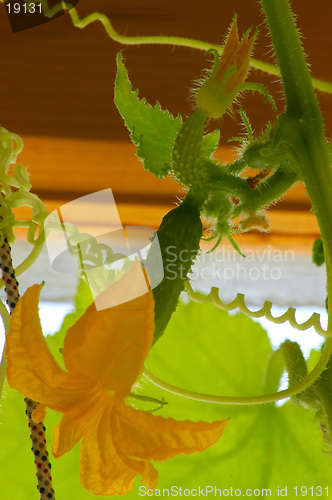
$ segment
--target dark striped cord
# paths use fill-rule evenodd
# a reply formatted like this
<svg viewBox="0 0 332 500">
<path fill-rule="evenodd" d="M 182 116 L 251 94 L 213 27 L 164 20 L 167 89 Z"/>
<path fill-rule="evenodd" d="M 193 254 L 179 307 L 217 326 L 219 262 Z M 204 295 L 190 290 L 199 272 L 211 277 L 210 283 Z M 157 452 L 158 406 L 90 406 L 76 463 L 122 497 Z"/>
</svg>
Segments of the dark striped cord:
<svg viewBox="0 0 332 500">
<path fill-rule="evenodd" d="M 45 427 L 43 423 L 36 423 L 32 420 L 31 415 L 33 410 L 40 404 L 25 397 L 26 412 L 32 445 L 31 449 L 34 455 L 34 460 L 36 468 L 37 486 L 40 496 L 40 500 L 54 499 L 54 490 L 52 486 L 51 467 L 47 450 L 46 445 Z M 4 282 L 7 300 L 6 301 L 11 314 L 15 308 L 20 296 L 19 294 L 18 283 L 16 279 L 11 256 L 11 249 L 6 238 L 0 249 L 0 265 L 2 273 L 2 278 Z"/>
</svg>

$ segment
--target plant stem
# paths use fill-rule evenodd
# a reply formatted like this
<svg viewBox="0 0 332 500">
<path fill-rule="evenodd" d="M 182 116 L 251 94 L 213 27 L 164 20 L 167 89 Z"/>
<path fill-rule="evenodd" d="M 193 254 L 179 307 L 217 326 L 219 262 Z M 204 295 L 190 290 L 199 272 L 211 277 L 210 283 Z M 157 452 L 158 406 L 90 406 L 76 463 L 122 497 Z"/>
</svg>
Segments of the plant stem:
<svg viewBox="0 0 332 500">
<path fill-rule="evenodd" d="M 16 276 L 20 275 L 30 268 L 36 261 L 44 247 L 44 242 L 34 247 L 26 259 L 17 266 L 16 271 Z"/>
<path fill-rule="evenodd" d="M 145 367 L 143 371 L 145 378 L 155 385 L 169 392 L 188 399 L 210 403 L 230 405 L 253 405 L 270 403 L 294 396 L 308 388 L 317 380 L 324 370 L 329 360 L 332 347 L 332 337 L 326 340 L 320 358 L 314 369 L 304 379 L 285 390 L 269 394 L 265 394 L 254 396 L 225 396 L 213 395 L 187 390 L 168 383 L 160 379 L 153 374 Z"/>
<path fill-rule="evenodd" d="M 92 23 L 98 21 L 102 24 L 110 38 L 116 42 L 128 45 L 157 44 L 180 46 L 197 49 L 205 51 L 212 49 L 219 51 L 221 47 L 218 45 L 203 41 L 188 38 L 173 36 L 165 36 L 161 35 L 153 36 L 128 36 L 119 34 L 114 28 L 106 15 L 102 13 L 94 12 L 80 19 L 75 7 L 68 12 L 71 18 L 74 26 L 79 28 L 83 28 Z"/>
<path fill-rule="evenodd" d="M 280 76 L 280 72 L 279 68 L 278 68 L 273 65 L 257 59 L 255 58 L 251 58 L 251 64 L 250 62 L 251 67 L 256 68 L 254 69 L 259 69 L 264 72 L 273 75 Z M 311 76 L 311 81 L 313 86 L 318 90 L 328 93 L 332 93 L 332 83 L 315 78 Z"/>
<path fill-rule="evenodd" d="M 94 22 L 99 21 L 102 25 L 111 39 L 119 43 L 128 45 L 157 44 L 179 46 L 206 51 L 214 49 L 220 52 L 222 46 L 199 40 L 182 37 L 158 35 L 156 36 L 128 36 L 119 34 L 114 28 L 106 15 L 101 13 L 96 12 L 92 13 L 85 17 L 80 19 L 76 9 L 72 8 L 69 12 L 71 18 L 74 26 L 80 28 L 84 28 L 88 25 Z M 272 75 L 280 75 L 280 70 L 271 64 L 252 58 L 250 62 L 251 67 L 258 69 Z M 332 94 L 332 83 L 312 78 L 313 85 L 319 90 Z"/>
<path fill-rule="evenodd" d="M 283 81 L 287 106 L 286 111 L 279 119 L 280 132 L 283 140 L 298 161 L 306 188 L 311 200 L 313 209 L 317 218 L 324 244 L 325 259 L 327 267 L 328 296 L 332 297 L 332 287 L 330 270 L 332 266 L 332 174 L 326 142 L 323 120 L 312 84 L 310 75 L 288 0 L 261 0 L 263 8 L 268 24 Z M 329 329 L 332 328 L 331 318 L 329 314 Z"/>
</svg>

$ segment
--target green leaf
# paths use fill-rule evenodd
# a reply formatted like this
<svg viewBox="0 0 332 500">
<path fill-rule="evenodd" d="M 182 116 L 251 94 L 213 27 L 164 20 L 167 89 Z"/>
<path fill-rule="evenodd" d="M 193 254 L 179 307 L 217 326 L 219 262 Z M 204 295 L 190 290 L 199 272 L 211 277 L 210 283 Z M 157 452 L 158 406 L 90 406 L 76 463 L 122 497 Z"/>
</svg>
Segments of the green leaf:
<svg viewBox="0 0 332 500">
<path fill-rule="evenodd" d="M 163 397 L 168 403 L 155 415 L 183 419 L 212 421 L 230 417 L 224 434 L 216 444 L 204 452 L 186 456 L 182 455 L 172 460 L 154 464 L 159 471 L 158 489 L 182 488 L 182 497 L 185 489 L 196 489 L 210 486 L 229 491 L 241 490 L 240 497 L 244 497 L 247 489 L 271 489 L 271 495 L 265 494 L 269 498 L 279 498 L 278 491 L 287 487 L 287 498 L 296 500 L 302 485 L 308 488 L 319 486 L 332 488 L 332 469 L 331 458 L 322 451 L 324 447 L 319 426 L 313 419 L 312 414 L 290 401 L 280 407 L 274 405 L 244 406 L 213 405 L 185 399 L 163 391 L 141 377 L 136 392 L 159 399 Z M 147 362 L 148 368 L 161 378 L 188 389 L 222 395 L 250 395 L 262 393 L 264 375 L 272 350 L 266 333 L 259 324 L 242 315 L 230 315 L 210 304 L 204 305 L 191 303 L 185 306 L 181 305 L 169 324 L 164 335 L 151 349 Z M 26 419 L 23 398 L 18 392 L 6 386 L 0 417 L 0 430 L 1 498 L 12 498 L 16 500 L 37 499 L 35 473 Z M 79 482 L 79 444 L 69 453 L 57 459 L 51 457 L 55 494 L 59 500 L 91 500 L 95 497 L 83 489 Z M 48 443 L 50 449 L 52 428 L 60 420 L 60 415 L 48 409 L 46 421 Z M 133 492 L 124 498 L 134 500 L 139 498 L 140 477 L 137 477 Z M 299 488 L 297 497 L 294 489 L 295 485 Z M 220 498 L 218 493 L 207 496 Z M 142 407 L 148 404 L 134 401 Z M 307 496 L 312 496 L 309 489 Z"/>
<path fill-rule="evenodd" d="M 29 435 L 27 419 L 25 412 L 25 405 L 23 396 L 17 390 L 11 389 L 6 383 L 0 417 L 0 440 L 1 444 L 0 451 L 1 477 L 1 498 L 20 500 L 38 500 L 36 473 Z M 79 481 L 79 445 L 63 457 L 57 460 L 51 454 L 52 432 L 53 428 L 60 419 L 62 415 L 48 409 L 45 422 L 47 443 L 52 469 L 53 485 L 55 489 L 55 498 L 62 500 L 72 500 L 73 498 L 81 500 L 92 500 L 96 498 L 94 495 L 84 490 Z"/>
<path fill-rule="evenodd" d="M 172 416 L 177 419 L 186 419 L 211 421 L 231 417 L 227 424 L 225 432 L 216 445 L 202 453 L 176 459 L 157 465 L 160 479 L 158 485 L 160 489 L 178 485 L 185 489 L 213 485 L 221 489 L 241 489 L 243 495 L 247 488 L 271 488 L 271 498 L 278 498 L 278 488 L 287 488 L 287 498 L 296 499 L 294 487 L 332 486 L 332 465 L 330 457 L 323 452 L 324 444 L 318 423 L 314 420 L 313 415 L 291 401 L 281 406 L 274 405 L 242 406 L 214 405 L 185 399 L 157 388 L 142 378 L 138 388 L 139 393 L 165 399 L 169 403 L 157 413 L 162 416 Z M 251 319 L 239 314 L 231 316 L 210 304 L 191 304 L 180 307 L 169 323 L 164 336 L 153 347 L 146 363 L 149 370 L 163 380 L 186 389 L 213 394 L 226 395 L 252 395 L 262 393 L 264 376 L 272 351 L 266 332 Z M 266 389 L 276 390 L 283 363 L 279 357 L 272 371 L 276 374 L 276 382 L 265 380 Z"/>
<path fill-rule="evenodd" d="M 230 315 L 226 312 L 216 308 L 213 304 L 194 304 L 184 305 L 180 303 L 177 310 L 167 327 L 164 334 L 153 347 L 146 362 L 148 369 L 159 377 L 187 389 L 205 393 L 238 396 L 261 394 L 263 389 L 265 370 L 268 361 L 272 353 L 272 349 L 266 333 L 260 325 L 242 314 Z M 177 404 L 171 409 L 171 403 L 167 407 L 167 411 L 172 411 L 179 419 L 184 417 L 183 411 L 177 416 L 178 404 L 185 404 L 185 408 L 191 408 L 186 418 L 204 418 L 205 410 L 215 418 L 225 418 L 234 413 L 251 411 L 257 408 L 214 405 L 199 403 L 176 397 Z M 157 393 L 169 402 L 171 395 L 166 392 L 162 392 L 151 385 L 154 398 Z"/>
<path fill-rule="evenodd" d="M 159 103 L 154 107 L 147 103 L 144 97 L 141 101 L 138 97 L 138 91 L 133 91 L 126 69 L 123 63 L 121 50 L 117 56 L 117 74 L 115 82 L 115 96 L 114 101 L 130 132 L 133 143 L 138 146 L 137 155 L 143 163 L 144 168 L 159 178 L 167 177 L 171 167 L 171 157 L 174 139 L 181 126 L 182 122 L 181 117 L 174 118 L 168 111 L 162 110 Z"/>
<path fill-rule="evenodd" d="M 204 158 L 209 159 L 210 159 L 216 150 L 218 146 L 220 137 L 220 131 L 221 130 L 217 129 L 212 132 L 203 136 L 203 138 L 201 148 L 201 154 Z"/>
</svg>

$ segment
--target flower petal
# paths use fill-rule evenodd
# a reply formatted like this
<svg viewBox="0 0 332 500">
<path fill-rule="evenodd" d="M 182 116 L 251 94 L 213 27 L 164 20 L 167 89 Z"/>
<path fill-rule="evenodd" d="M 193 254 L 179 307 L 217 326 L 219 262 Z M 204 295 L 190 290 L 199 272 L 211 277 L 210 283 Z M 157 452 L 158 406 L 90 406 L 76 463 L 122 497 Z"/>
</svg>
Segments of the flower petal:
<svg viewBox="0 0 332 500">
<path fill-rule="evenodd" d="M 116 451 L 112 440 L 111 419 L 111 409 L 107 409 L 103 414 L 98 425 L 94 426 L 82 439 L 80 455 L 80 472 L 81 482 L 84 488 L 96 495 L 121 495 L 129 493 L 132 489 L 135 478 L 137 475 L 137 471 L 127 465 L 119 456 Z"/>
<path fill-rule="evenodd" d="M 146 485 L 146 490 L 153 490 L 156 488 L 158 480 L 158 472 L 152 464 L 145 460 L 139 460 L 131 459 L 123 455 L 119 455 L 122 461 L 129 467 L 135 471 L 142 476 L 141 483 Z"/>
<path fill-rule="evenodd" d="M 43 404 L 63 413 L 68 412 L 90 391 L 96 386 L 86 377 L 72 375 L 62 370 L 53 357 L 49 350 L 41 329 L 38 313 L 38 302 L 41 286 L 35 285 L 28 289 L 17 305 L 11 319 L 10 330 L 7 336 L 5 353 L 7 362 L 7 377 L 10 385 L 21 392 L 25 396 L 42 403 L 33 413 L 33 418 L 39 421 L 44 414 Z"/>
<path fill-rule="evenodd" d="M 68 332 L 64 342 L 63 354 L 66 366 L 69 371 L 82 374 L 101 384 L 104 389 L 116 392 L 119 396 L 124 397 L 128 395 L 142 368 L 152 342 L 154 327 L 154 308 L 153 293 L 149 292 L 133 300 L 114 307 L 96 312 L 93 304 L 87 311 Z M 124 295 L 124 290 L 130 288 L 135 273 L 136 263 L 119 281 L 111 285 L 114 289 L 112 293 Z"/>
<path fill-rule="evenodd" d="M 70 412 L 64 415 L 59 423 L 55 427 L 53 433 L 53 437 L 52 452 L 55 457 L 59 457 L 73 448 L 79 441 L 93 426 L 97 426 L 100 418 L 107 405 L 112 404 L 112 400 L 100 391 L 96 389 L 94 393 L 90 392 L 79 402 L 76 402 L 76 404 Z"/>
<path fill-rule="evenodd" d="M 10 326 L 10 330 L 7 336 L 5 353 L 7 364 L 7 377 L 10 385 L 18 390 L 23 394 L 37 401 L 44 401 L 50 393 L 55 388 L 64 381 L 66 374 L 55 361 L 48 348 L 41 329 L 38 313 L 38 303 L 41 286 L 35 285 L 28 289 L 24 295 L 19 301 L 11 318 Z"/>
<path fill-rule="evenodd" d="M 242 40 L 238 48 L 234 53 L 232 63 L 236 66 L 237 70 L 233 73 L 226 84 L 226 90 L 231 91 L 242 84 L 246 78 L 250 67 L 250 60 L 251 54 L 256 37 L 255 33 L 251 38 L 247 33 Z"/>
<path fill-rule="evenodd" d="M 31 417 L 34 422 L 39 423 L 40 423 L 44 420 L 46 416 L 46 412 L 47 406 L 39 403 L 35 409 L 33 411 Z"/>
<path fill-rule="evenodd" d="M 201 452 L 216 442 L 223 433 L 227 420 L 212 422 L 214 423 L 182 421 L 176 421 L 171 418 L 156 417 L 150 413 L 136 410 L 127 406 L 122 402 L 117 402 L 112 414 L 113 439 L 118 452 L 135 459 L 153 460 L 162 461 L 168 458 L 171 458 L 182 453 L 187 454 L 195 452 Z"/>
<path fill-rule="evenodd" d="M 237 21 L 238 20 L 234 19 L 227 37 L 220 59 L 219 64 L 218 72 L 216 78 L 217 82 L 221 82 L 226 73 L 227 70 L 232 63 L 232 59 L 235 52 L 239 46 L 238 30 L 237 25 Z"/>
</svg>

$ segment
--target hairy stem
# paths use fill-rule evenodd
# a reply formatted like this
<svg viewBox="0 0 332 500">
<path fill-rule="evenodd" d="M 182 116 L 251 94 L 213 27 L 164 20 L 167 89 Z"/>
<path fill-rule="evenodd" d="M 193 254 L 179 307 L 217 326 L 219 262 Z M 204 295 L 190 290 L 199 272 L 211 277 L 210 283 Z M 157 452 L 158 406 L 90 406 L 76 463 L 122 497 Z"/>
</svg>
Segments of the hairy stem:
<svg viewBox="0 0 332 500">
<path fill-rule="evenodd" d="M 280 132 L 282 139 L 298 162 L 320 229 L 324 244 L 324 250 L 327 269 L 328 297 L 332 297 L 332 277 L 330 272 L 332 265 L 332 173 L 328 151 L 326 144 L 323 120 L 312 84 L 308 68 L 288 0 L 260 0 L 266 17 L 284 85 L 287 106 L 285 114 L 281 116 L 279 120 Z M 331 317 L 329 314 L 329 330 L 332 326 Z"/>
</svg>

